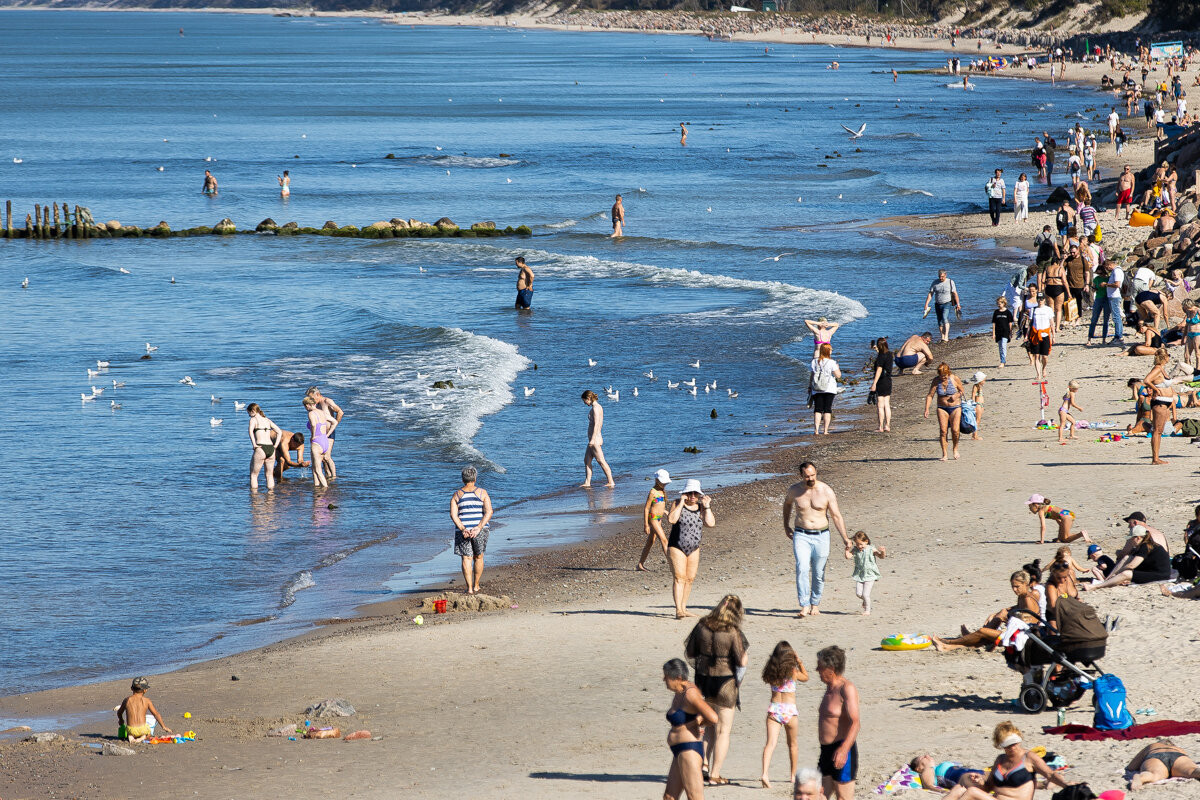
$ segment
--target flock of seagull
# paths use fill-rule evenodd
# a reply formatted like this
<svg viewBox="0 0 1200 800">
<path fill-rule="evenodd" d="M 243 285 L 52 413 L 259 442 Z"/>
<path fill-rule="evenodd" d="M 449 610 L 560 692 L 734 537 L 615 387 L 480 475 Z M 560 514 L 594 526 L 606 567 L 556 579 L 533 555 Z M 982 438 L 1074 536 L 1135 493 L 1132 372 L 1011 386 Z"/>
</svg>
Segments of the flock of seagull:
<svg viewBox="0 0 1200 800">
<path fill-rule="evenodd" d="M 710 382 L 706 381 L 699 387 L 696 377 L 686 380 L 673 381 L 666 379 L 667 390 L 681 389 L 695 398 L 701 390 L 706 394 L 716 391 L 718 387 L 716 379 Z M 610 385 L 604 389 L 607 399 L 613 402 L 620 402 L 621 391 Z M 652 370 L 641 374 L 652 383 L 660 380 Z M 534 395 L 536 388 L 524 386 L 523 391 L 526 398 Z M 734 399 L 738 398 L 740 393 L 726 386 L 727 396 Z M 598 362 L 594 359 L 588 357 L 587 364 L 590 369 L 598 366 Z M 688 364 L 691 369 L 700 369 L 701 362 L 697 360 Z M 640 397 L 639 388 L 635 386 L 630 392 L 634 398 Z"/>
<path fill-rule="evenodd" d="M 110 368 L 111 362 L 107 360 L 96 360 L 96 369 L 87 368 L 86 372 L 89 381 L 96 379 Z M 85 405 L 99 399 L 107 389 L 91 385 L 91 394 L 80 392 L 81 404 Z M 147 359 L 160 348 L 148 342 L 145 345 L 145 354 L 142 358 Z M 196 387 L 196 382 L 191 376 L 186 375 L 177 382 L 190 387 Z M 125 388 L 126 382 L 111 379 L 111 388 L 115 390 Z M 215 428 L 223 424 L 223 418 L 212 416 L 210 420 L 210 426 Z M 122 408 L 122 404 L 110 399 L 110 411 L 115 412 Z M 210 405 L 217 405 L 223 403 L 222 398 L 210 394 Z M 246 404 L 235 400 L 234 405 L 235 411 L 240 411 L 246 409 Z"/>
</svg>

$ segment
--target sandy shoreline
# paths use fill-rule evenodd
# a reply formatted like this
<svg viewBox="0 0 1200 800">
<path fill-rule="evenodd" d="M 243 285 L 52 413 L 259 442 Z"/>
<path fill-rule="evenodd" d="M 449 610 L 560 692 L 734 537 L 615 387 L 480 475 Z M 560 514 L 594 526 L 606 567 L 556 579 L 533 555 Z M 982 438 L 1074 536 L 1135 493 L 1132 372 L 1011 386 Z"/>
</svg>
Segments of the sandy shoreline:
<svg viewBox="0 0 1200 800">
<path fill-rule="evenodd" d="M 262 796 L 313 789 L 355 797 L 520 797 L 645 797 L 659 794 L 667 765 L 660 662 L 678 655 L 690 624 L 671 618 L 667 571 L 659 555 L 650 574 L 632 572 L 643 537 L 628 508 L 608 511 L 595 539 L 488 571 L 485 591 L 511 595 L 519 609 L 433 618 L 420 628 L 411 622 L 418 595 L 363 606 L 355 620 L 338 621 L 292 640 L 153 677 L 151 695 L 176 731 L 194 727 L 202 740 L 178 747 L 143 748 L 134 761 L 102 757 L 87 748 L 115 731 L 107 715 L 70 728 L 65 743 L 0 742 L 0 792 L 5 798 L 171 796 L 189 788 L 197 797 Z M 756 676 L 774 641 L 787 637 L 810 665 L 816 648 L 837 642 L 850 651 L 850 674 L 864 695 L 860 797 L 915 753 L 928 751 L 982 766 L 993 757 L 986 735 L 998 720 L 1013 717 L 1032 740 L 1068 757 L 1071 780 L 1087 779 L 1097 792 L 1119 786 L 1120 768 L 1137 749 L 1133 743 L 1066 743 L 1037 733 L 1054 715 L 1015 715 L 1009 703 L 1021 679 L 996 654 L 883 653 L 877 642 L 891 633 L 916 630 L 948 634 L 1008 603 L 1007 574 L 1035 556 L 1049 562 L 1055 547 L 1036 545 L 1036 525 L 1021 503 L 1034 490 L 1068 506 L 1111 553 L 1123 538 L 1122 515 L 1141 509 L 1175 542 L 1194 500 L 1178 491 L 1200 462 L 1184 438 L 1164 440 L 1169 467 L 1149 469 L 1147 442 L 1054 444 L 1054 433 L 1031 428 L 1038 412 L 1030 371 L 1011 349 L 1012 368 L 998 372 L 990 339 L 975 336 L 934 348 L 964 377 L 979 368 L 991 374 L 981 442 L 964 442 L 961 463 L 936 462 L 936 423 L 920 419 L 925 378 L 896 378 L 894 434 L 871 434 L 873 408 L 853 409 L 853 424 L 842 413 L 835 435 L 815 444 L 806 436 L 776 438 L 746 456 L 780 477 L 722 490 L 715 504 L 719 526 L 707 535 L 693 605 L 701 610 L 728 592 L 740 593 L 750 610 L 751 663 L 727 774 L 745 786 L 756 785 L 767 691 Z M 779 500 L 802 458 L 812 458 L 839 495 L 851 530 L 863 528 L 889 549 L 871 618 L 859 618 L 847 562 L 831 558 L 823 617 L 796 622 L 791 553 L 780 527 Z M 1124 618 L 1104 664 L 1126 680 L 1132 708 L 1156 707 L 1159 719 L 1196 719 L 1200 698 L 1180 689 L 1199 666 L 1194 606 L 1156 596 L 1155 587 L 1133 587 L 1084 597 L 1102 612 Z M 1114 358 L 1112 349 L 1084 349 L 1076 330 L 1057 348 L 1051 368 L 1052 397 L 1070 377 L 1080 379 L 1084 419 L 1131 420 L 1123 381 L 1148 370 L 1147 360 Z M 0 716 L 34 718 L 108 712 L 126 693 L 123 680 L 0 698 Z M 343 731 L 368 728 L 382 740 L 362 742 L 296 742 L 265 737 L 271 727 L 301 719 L 304 706 L 334 695 L 348 698 L 360 711 Z M 815 763 L 816 685 L 800 690 L 801 764 Z M 947 216 L 929 223 L 943 234 L 993 238 L 984 214 L 965 220 Z M 779 750 L 772 764 L 777 786 L 763 796 L 786 796 L 786 751 Z M 1190 785 L 1168 784 L 1146 794 L 1166 800 L 1195 796 Z M 1043 222 L 1032 215 L 1029 228 L 1000 229 L 1024 247 Z M 1067 715 L 1071 722 L 1090 721 L 1086 701 Z M 793 409 L 803 431 L 812 423 L 801 401 Z M 1189 752 L 1200 751 L 1200 736 L 1179 738 Z M 1132 164 L 1144 165 L 1144 155 L 1127 148 Z M 841 355 L 843 366 L 860 363 L 859 354 Z"/>
</svg>

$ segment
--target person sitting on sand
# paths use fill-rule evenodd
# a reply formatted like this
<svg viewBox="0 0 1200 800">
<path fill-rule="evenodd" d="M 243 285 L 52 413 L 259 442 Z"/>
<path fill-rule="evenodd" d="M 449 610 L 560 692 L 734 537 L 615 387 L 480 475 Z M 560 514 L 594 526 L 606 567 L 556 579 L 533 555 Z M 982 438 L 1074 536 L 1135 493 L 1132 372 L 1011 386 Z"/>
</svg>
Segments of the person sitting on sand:
<svg viewBox="0 0 1200 800">
<path fill-rule="evenodd" d="M 951 789 L 964 782 L 968 785 L 982 786 L 986 775 L 985 770 L 969 768 L 958 762 L 946 761 L 938 763 L 929 753 L 913 758 L 909 763 L 910 769 L 920 777 L 922 788 L 928 791 L 939 789 Z"/>
<path fill-rule="evenodd" d="M 1089 591 L 1121 585 L 1154 583 L 1169 580 L 1171 576 L 1170 556 L 1167 550 L 1155 542 L 1151 534 L 1147 531 L 1136 548 L 1128 557 L 1117 564 L 1112 573 L 1105 580 L 1081 586 L 1081 590 Z"/>
<path fill-rule="evenodd" d="M 1040 611 L 1037 597 L 1031 592 L 1031 580 L 1029 572 L 1022 568 L 1010 576 L 1010 585 L 1017 598 L 1017 604 L 1011 608 L 1002 609 L 989 617 L 982 627 L 971 632 L 966 625 L 961 626 L 961 637 L 944 639 L 934 635 L 929 636 L 938 653 L 965 648 L 992 647 L 1000 636 L 1010 616 L 1015 613 L 1020 614 L 1030 624 L 1036 623 L 1040 616 Z"/>
<path fill-rule="evenodd" d="M 1070 546 L 1063 545 L 1056 550 L 1055 557 L 1053 564 L 1062 563 L 1067 565 L 1071 572 L 1071 581 L 1077 585 L 1076 575 L 1091 575 L 1091 568 L 1081 564 L 1074 560 Z M 1089 549 L 1095 545 L 1089 545 Z"/>
<path fill-rule="evenodd" d="M 130 742 L 143 742 L 152 734 L 150 719 L 156 720 L 166 734 L 172 733 L 150 699 L 145 695 L 150 685 L 146 677 L 136 677 L 131 684 L 132 694 L 125 698 L 116 710 L 119 734 L 118 735 Z"/>
<path fill-rule="evenodd" d="M 1058 524 L 1058 533 L 1055 542 L 1069 543 L 1081 538 L 1086 542 L 1092 542 L 1086 531 L 1071 535 L 1071 528 L 1075 519 L 1075 514 L 1067 509 L 1053 506 L 1049 499 L 1040 494 L 1034 493 L 1026 502 L 1029 511 L 1039 518 L 1039 544 L 1045 544 L 1046 520 L 1050 519 Z"/>
<path fill-rule="evenodd" d="M 1200 768 L 1172 739 L 1158 739 L 1140 750 L 1126 766 L 1127 773 L 1134 773 L 1129 784 L 1130 790 L 1137 790 L 1148 784 L 1161 782 L 1173 778 L 1195 779 L 1200 782 Z"/>
<path fill-rule="evenodd" d="M 1098 582 L 1102 581 L 1110 575 L 1115 565 L 1115 561 L 1110 557 L 1103 553 L 1101 546 L 1097 544 L 1092 544 L 1088 546 L 1087 553 L 1088 560 L 1096 562 L 1096 566 L 1091 569 L 1090 573 L 1094 582 Z"/>
<path fill-rule="evenodd" d="M 1056 561 L 1051 565 L 1049 578 L 1045 587 L 1047 601 L 1045 619 L 1048 620 L 1051 628 L 1057 628 L 1054 613 L 1058 600 L 1064 596 L 1078 599 L 1079 591 L 1069 564 L 1061 561 Z"/>
<path fill-rule="evenodd" d="M 1127 351 L 1115 355 L 1119 356 L 1154 356 L 1163 345 L 1163 340 L 1157 328 L 1144 319 L 1139 317 L 1136 323 L 1138 334 L 1143 337 L 1143 342 L 1132 345 Z"/>
<path fill-rule="evenodd" d="M 804 319 L 805 326 L 812 332 L 814 339 L 814 357 L 819 355 L 820 346 L 824 344 L 831 344 L 832 337 L 841 326 L 840 323 L 828 323 L 826 317 L 822 316 L 815 320 Z"/>
<path fill-rule="evenodd" d="M 911 335 L 901 347 L 896 357 L 897 374 L 903 374 L 905 369 L 912 369 L 912 375 L 921 374 L 921 367 L 932 362 L 933 358 L 929 345 L 932 340 L 932 332 Z"/>
<path fill-rule="evenodd" d="M 995 726 L 992 737 L 993 746 L 1004 751 L 996 759 L 981 788 L 977 786 L 959 784 L 947 794 L 945 800 L 1032 800 L 1037 786 L 1035 775 L 1040 775 L 1049 782 L 1065 789 L 1068 785 L 1056 771 L 1047 765 L 1041 757 L 1024 748 L 1020 731 L 1013 723 L 1006 721 Z"/>
</svg>

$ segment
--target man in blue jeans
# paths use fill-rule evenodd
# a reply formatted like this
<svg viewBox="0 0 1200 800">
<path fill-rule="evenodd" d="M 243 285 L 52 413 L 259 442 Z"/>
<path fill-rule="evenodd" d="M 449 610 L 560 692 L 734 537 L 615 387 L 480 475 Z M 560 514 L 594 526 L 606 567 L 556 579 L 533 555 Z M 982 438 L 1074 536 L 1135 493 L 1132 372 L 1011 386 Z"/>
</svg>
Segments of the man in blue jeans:
<svg viewBox="0 0 1200 800">
<path fill-rule="evenodd" d="M 1106 287 L 1108 294 L 1108 301 L 1111 315 L 1113 319 L 1114 335 L 1111 344 L 1123 345 L 1123 319 L 1124 315 L 1121 288 L 1124 281 L 1124 273 L 1118 262 L 1106 262 L 1111 269 Z"/>
<path fill-rule="evenodd" d="M 796 583 L 800 618 L 819 614 L 819 606 L 823 590 L 825 568 L 829 553 L 829 527 L 832 522 L 842 539 L 847 553 L 852 549 L 834 491 L 826 484 L 817 480 L 817 469 L 811 462 L 803 462 L 800 467 L 801 481 L 790 487 L 783 501 L 783 520 L 785 533 L 792 541 L 796 567 Z"/>
</svg>

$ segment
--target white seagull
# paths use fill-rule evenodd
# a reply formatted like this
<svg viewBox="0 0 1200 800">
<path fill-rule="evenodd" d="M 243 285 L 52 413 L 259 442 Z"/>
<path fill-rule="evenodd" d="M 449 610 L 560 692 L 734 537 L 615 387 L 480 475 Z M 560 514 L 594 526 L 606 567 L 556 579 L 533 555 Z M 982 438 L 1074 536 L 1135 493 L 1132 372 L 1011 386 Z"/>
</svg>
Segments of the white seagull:
<svg viewBox="0 0 1200 800">
<path fill-rule="evenodd" d="M 29 280 L 26 276 L 21 283 L 21 288 L 23 289 L 27 289 L 29 285 Z"/>
<path fill-rule="evenodd" d="M 121 408 L 121 404 L 117 403 L 114 401 L 110 401 L 110 410 L 115 411 Z"/>
<path fill-rule="evenodd" d="M 634 397 L 638 397 L 639 395 L 639 391 L 637 387 L 632 388 L 632 393 Z"/>
<path fill-rule="evenodd" d="M 210 394 L 210 404 L 218 404 L 222 402 L 222 399 Z"/>
<path fill-rule="evenodd" d="M 614 392 L 607 395 L 608 399 L 614 402 L 619 402 L 620 396 L 620 390 Z"/>
<path fill-rule="evenodd" d="M 695 388 L 696 384 L 696 379 L 694 378 L 687 381 L 682 381 L 683 385 Z"/>
<path fill-rule="evenodd" d="M 186 376 L 179 380 L 179 383 L 194 387 L 195 383 L 191 376 Z"/>
<path fill-rule="evenodd" d="M 735 399 L 739 397 L 739 393 L 737 392 L 732 392 L 732 390 L 729 394 L 730 397 Z"/>
<path fill-rule="evenodd" d="M 234 403 L 235 411 L 240 411 L 246 409 L 246 404 L 235 400 Z"/>
<path fill-rule="evenodd" d="M 19 164 L 23 163 L 23 159 L 16 157 L 13 158 L 13 163 L 15 164 Z"/>
<path fill-rule="evenodd" d="M 146 352 L 151 353 L 157 351 L 159 348 L 150 344 L 149 342 L 145 343 Z"/>
<path fill-rule="evenodd" d="M 694 397 L 697 396 L 697 390 L 694 386 L 688 390 L 690 395 Z"/>
<path fill-rule="evenodd" d="M 82 403 L 93 401 L 97 398 L 94 395 L 90 396 L 86 394 L 81 392 L 80 394 Z"/>
<path fill-rule="evenodd" d="M 594 367 L 598 364 L 597 363 L 594 359 L 588 358 L 587 361 L 589 367 Z"/>
<path fill-rule="evenodd" d="M 424 374 L 423 374 L 418 371 L 417 370 L 416 375 L 416 376 L 418 380 L 423 380 L 428 379 L 429 375 L 428 373 Z"/>
<path fill-rule="evenodd" d="M 438 396 L 441 390 L 436 390 L 426 389 L 425 394 L 430 398 Z"/>
<path fill-rule="evenodd" d="M 119 388 L 123 388 L 126 386 L 125 382 L 119 382 L 115 380 L 112 380 L 112 386 L 114 389 Z"/>
<path fill-rule="evenodd" d="M 131 272 L 127 269 L 123 267 L 119 267 L 119 272 L 122 274 L 131 274 Z"/>
<path fill-rule="evenodd" d="M 856 132 L 843 124 L 841 127 L 849 134 L 851 139 L 857 139 L 863 136 L 867 126 L 864 122 Z"/>
<path fill-rule="evenodd" d="M 91 387 L 93 396 L 97 397 L 103 394 L 104 390 L 103 388 L 99 388 L 93 385 Z"/>
<path fill-rule="evenodd" d="M 700 367 L 700 361 L 698 360 L 690 364 L 691 367 L 695 369 L 699 369 Z"/>
<path fill-rule="evenodd" d="M 652 370 L 642 374 L 651 381 L 656 381 L 657 379 L 655 376 Z"/>
<path fill-rule="evenodd" d="M 679 382 L 672 382 L 668 379 L 667 385 L 669 389 L 674 389 L 679 388 L 680 384 Z"/>
<path fill-rule="evenodd" d="M 223 423 L 223 419 L 212 417 L 210 419 L 210 426 L 215 427 L 219 426 Z"/>
<path fill-rule="evenodd" d="M 525 397 L 529 397 L 533 395 L 536 389 L 528 387 L 523 387 L 524 395 Z"/>
<path fill-rule="evenodd" d="M 785 256 L 794 255 L 794 252 L 785 252 L 773 257 L 768 257 L 763 259 L 759 262 L 772 261 L 777 262 Z"/>
<path fill-rule="evenodd" d="M 706 383 L 704 387 L 704 391 L 709 394 L 711 390 L 710 386 Z"/>
<path fill-rule="evenodd" d="M 110 367 L 110 361 L 105 361 L 97 360 L 96 364 L 98 369 L 104 369 Z"/>
<path fill-rule="evenodd" d="M 87 375 L 89 379 L 96 377 L 100 374 L 100 370 L 93 370 L 89 368 L 87 370 Z"/>
<path fill-rule="evenodd" d="M 402 408 L 407 408 L 412 406 L 412 403 L 409 402 L 401 398 L 400 403 L 400 404 Z"/>
<path fill-rule="evenodd" d="M 441 404 L 431 403 L 430 406 L 432 410 L 439 411 L 445 409 L 445 403 Z"/>
</svg>

